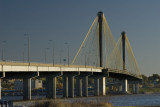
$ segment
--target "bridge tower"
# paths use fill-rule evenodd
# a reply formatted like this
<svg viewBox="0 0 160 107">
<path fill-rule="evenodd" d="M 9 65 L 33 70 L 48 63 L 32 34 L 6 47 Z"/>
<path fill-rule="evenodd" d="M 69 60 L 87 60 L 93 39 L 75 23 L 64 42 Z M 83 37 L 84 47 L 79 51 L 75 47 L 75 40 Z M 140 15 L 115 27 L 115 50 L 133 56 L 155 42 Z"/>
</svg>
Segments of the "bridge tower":
<svg viewBox="0 0 160 107">
<path fill-rule="evenodd" d="M 99 12 L 98 12 L 97 16 L 98 16 L 99 30 L 99 48 L 100 62 L 100 67 L 104 66 L 103 65 L 103 38 L 102 27 L 103 23 L 102 25 L 103 21 L 103 12 L 101 11 Z"/>
<path fill-rule="evenodd" d="M 123 65 L 123 71 L 125 71 L 126 70 L 125 65 L 125 39 L 126 33 L 124 32 L 121 33 L 122 37 L 122 51 Z M 122 90 L 124 93 L 128 92 L 128 80 L 127 79 L 123 79 L 122 82 Z"/>
<path fill-rule="evenodd" d="M 125 37 L 126 33 L 124 32 L 121 33 L 122 37 L 122 51 L 123 63 L 123 69 L 125 72 Z"/>
<path fill-rule="evenodd" d="M 99 62 L 100 67 L 103 67 L 103 12 L 101 11 L 100 10 L 97 14 L 98 18 L 99 30 L 98 28 L 99 32 L 99 36 L 98 34 L 99 40 L 99 54 L 100 64 Z M 97 96 L 102 95 L 102 96 L 106 94 L 105 83 L 105 76 L 103 75 L 98 75 L 98 77 L 96 73 L 94 76 L 94 94 Z"/>
</svg>

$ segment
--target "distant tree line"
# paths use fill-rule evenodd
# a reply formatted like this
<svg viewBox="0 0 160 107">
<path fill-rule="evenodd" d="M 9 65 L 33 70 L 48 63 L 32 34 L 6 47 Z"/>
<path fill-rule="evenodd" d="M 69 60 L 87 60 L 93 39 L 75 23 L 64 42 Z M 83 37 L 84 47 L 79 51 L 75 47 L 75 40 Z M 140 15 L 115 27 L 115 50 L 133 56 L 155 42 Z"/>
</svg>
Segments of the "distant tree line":
<svg viewBox="0 0 160 107">
<path fill-rule="evenodd" d="M 156 74 L 152 74 L 154 75 L 148 77 L 144 75 L 142 75 L 143 80 L 142 85 L 144 87 L 160 87 L 160 75 Z"/>
</svg>

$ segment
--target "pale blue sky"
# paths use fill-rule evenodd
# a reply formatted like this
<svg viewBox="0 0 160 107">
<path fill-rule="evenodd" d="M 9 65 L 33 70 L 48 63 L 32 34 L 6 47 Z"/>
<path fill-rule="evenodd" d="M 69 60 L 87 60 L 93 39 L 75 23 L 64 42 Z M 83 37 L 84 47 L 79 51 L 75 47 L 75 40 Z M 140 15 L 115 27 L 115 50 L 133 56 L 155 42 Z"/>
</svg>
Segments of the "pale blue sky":
<svg viewBox="0 0 160 107">
<path fill-rule="evenodd" d="M 2 48 L 2 41 L 6 40 L 7 42 L 5 45 L 5 60 L 13 60 L 22 61 L 22 53 L 23 51 L 27 52 L 27 47 L 23 45 L 27 42 L 27 38 L 23 36 L 26 32 L 30 35 L 31 41 L 31 60 L 34 62 L 44 62 L 44 48 L 51 48 L 52 44 L 47 41 L 51 38 L 54 42 L 56 52 L 57 62 L 59 61 L 59 53 L 62 52 L 62 58 L 66 58 L 65 52 L 67 53 L 66 47 L 64 43 L 66 42 L 70 43 L 70 52 L 72 57 L 79 47 L 93 21 L 96 16 L 98 11 L 103 11 L 112 32 L 116 41 L 119 37 L 122 31 L 126 31 L 128 37 L 140 69 L 143 74 L 150 75 L 154 73 L 159 73 L 160 61 L 160 44 L 159 46 L 160 38 L 160 0 L 96 0 L 35 0 L 0 0 L 0 51 Z M 51 49 L 47 51 L 47 62 L 51 62 Z"/>
</svg>

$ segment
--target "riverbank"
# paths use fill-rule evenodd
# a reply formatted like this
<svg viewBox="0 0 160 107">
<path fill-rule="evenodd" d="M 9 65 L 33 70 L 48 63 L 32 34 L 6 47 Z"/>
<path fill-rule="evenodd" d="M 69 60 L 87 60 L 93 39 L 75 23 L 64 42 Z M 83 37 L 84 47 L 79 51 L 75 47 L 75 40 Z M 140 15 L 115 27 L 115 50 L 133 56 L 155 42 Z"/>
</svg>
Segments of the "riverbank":
<svg viewBox="0 0 160 107">
<path fill-rule="evenodd" d="M 160 88 L 140 88 L 139 91 L 139 93 L 146 94 L 160 94 Z"/>
<path fill-rule="evenodd" d="M 53 101 L 60 101 L 68 104 L 68 103 L 72 104 L 76 103 L 77 105 L 77 102 L 83 102 L 83 105 L 86 103 L 89 104 L 91 103 L 89 102 L 93 102 L 98 104 L 99 103 L 107 103 L 112 105 L 112 107 L 125 107 L 123 106 L 128 107 L 147 107 L 154 106 L 156 107 L 160 106 L 160 94 L 134 94 L 132 95 L 119 95 L 107 96 L 101 97 L 103 96 L 95 97 L 84 97 L 68 98 L 61 98 L 54 100 L 50 100 Z M 28 107 L 32 105 L 30 104 L 36 104 L 38 102 L 42 102 L 47 101 L 45 102 L 49 101 L 46 99 L 43 99 L 39 100 L 23 101 L 15 101 L 14 104 L 16 106 L 20 106 L 25 105 L 22 107 Z M 83 107 L 83 106 L 79 106 L 82 107 Z"/>
<path fill-rule="evenodd" d="M 63 102 L 59 100 L 47 100 L 49 101 L 36 102 L 36 103 L 31 105 L 30 107 L 112 107 L 112 104 L 107 102 L 97 102 L 99 101 L 95 102 L 83 102 L 79 101 L 73 102 Z"/>
<path fill-rule="evenodd" d="M 97 102 L 99 101 L 95 102 L 80 102 L 66 103 L 60 101 L 50 100 L 45 102 L 38 102 L 30 106 L 31 107 L 160 107 L 158 106 L 114 106 L 110 103 L 106 102 Z"/>
</svg>

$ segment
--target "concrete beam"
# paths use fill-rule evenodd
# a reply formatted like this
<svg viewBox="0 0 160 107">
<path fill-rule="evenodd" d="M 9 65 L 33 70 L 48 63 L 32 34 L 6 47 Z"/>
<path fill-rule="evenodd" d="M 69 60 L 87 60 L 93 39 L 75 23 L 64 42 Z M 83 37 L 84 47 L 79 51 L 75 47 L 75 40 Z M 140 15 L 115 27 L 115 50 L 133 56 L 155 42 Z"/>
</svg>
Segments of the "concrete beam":
<svg viewBox="0 0 160 107">
<path fill-rule="evenodd" d="M 39 72 L 39 76 L 40 78 L 43 77 L 49 77 L 47 76 L 57 77 L 63 75 L 63 72 L 51 72 L 45 71 L 47 72 Z"/>
<path fill-rule="evenodd" d="M 5 78 L 8 79 L 20 79 L 27 78 L 38 77 L 39 76 L 39 72 L 5 72 Z"/>
</svg>

